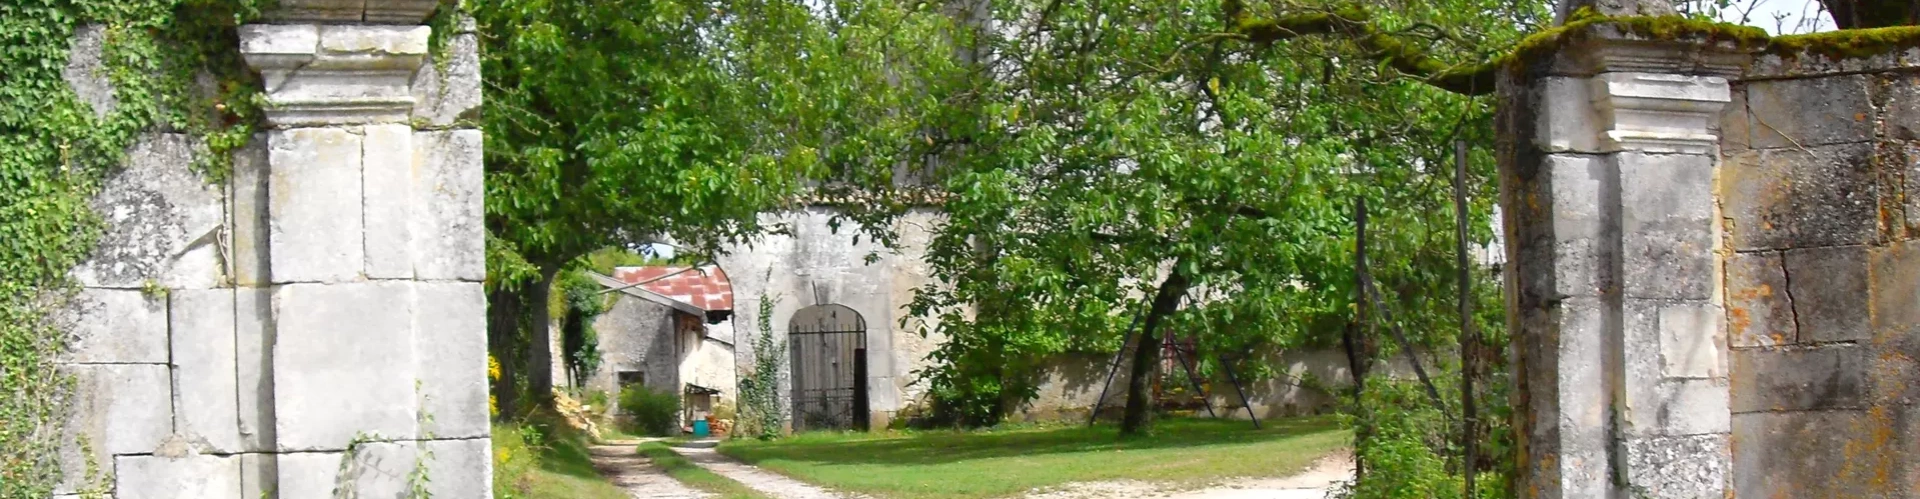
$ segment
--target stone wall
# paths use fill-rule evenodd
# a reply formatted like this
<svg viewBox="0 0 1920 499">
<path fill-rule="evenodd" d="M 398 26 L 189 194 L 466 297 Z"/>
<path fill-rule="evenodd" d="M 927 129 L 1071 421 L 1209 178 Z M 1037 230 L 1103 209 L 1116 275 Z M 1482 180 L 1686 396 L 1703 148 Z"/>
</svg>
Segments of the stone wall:
<svg viewBox="0 0 1920 499">
<path fill-rule="evenodd" d="M 1920 186 L 1920 79 L 1920 50 L 1909 49 L 1861 59 L 1835 60 L 1811 54 L 1761 56 L 1732 87 L 1732 102 L 1721 115 L 1723 167 L 1719 185 L 1726 239 L 1725 282 L 1732 380 L 1733 487 L 1738 497 L 1913 497 L 1920 492 L 1920 414 L 1914 410 L 1920 379 L 1920 295 L 1920 205 L 1908 193 Z"/>
<path fill-rule="evenodd" d="M 449 34 L 445 64 L 427 64 L 429 28 L 420 25 L 437 1 L 386 2 L 368 24 L 364 3 L 285 0 L 274 25 L 243 26 L 240 51 L 266 79 L 269 129 L 236 155 L 231 179 L 214 185 L 193 168 L 207 150 L 183 134 L 154 132 L 142 137 L 93 202 L 108 224 L 98 249 L 71 274 L 82 287 L 61 320 L 73 336 L 72 349 L 60 361 L 76 382 L 58 497 L 95 490 L 119 497 L 330 497 L 337 485 L 367 497 L 397 497 L 411 475 L 424 473 L 434 496 L 475 498 L 491 496 L 486 389 L 480 132 L 455 124 L 479 106 L 478 56 L 471 24 Z M 82 30 L 69 75 L 81 95 L 112 95 L 102 76 L 85 69 L 99 57 L 98 30 Z"/>
<path fill-rule="evenodd" d="M 622 372 L 642 372 L 646 386 L 678 393 L 680 380 L 674 349 L 673 334 L 676 312 L 670 307 L 617 292 L 613 307 L 594 321 L 594 328 L 598 335 L 602 363 L 599 369 L 587 379 L 586 388 L 618 394 L 618 374 Z"/>
<path fill-rule="evenodd" d="M 775 301 L 771 326 L 776 340 L 785 343 L 790 319 L 798 309 L 817 304 L 841 304 L 859 312 L 868 326 L 869 395 L 873 426 L 882 428 L 903 405 L 920 397 L 925 388 L 912 385 L 913 372 L 929 365 L 926 357 L 941 340 L 937 333 L 923 337 L 918 319 L 902 326 L 914 289 L 931 281 L 922 255 L 939 214 L 931 209 L 918 209 L 897 222 L 901 248 L 885 250 L 862 238 L 856 243 L 853 226 L 833 230 L 828 223 L 833 213 L 827 208 L 811 208 L 792 212 L 762 215 L 762 223 L 787 225 L 790 234 L 766 236 L 749 245 L 734 248 L 717 263 L 731 276 L 735 299 L 735 346 L 739 372 L 751 372 L 754 361 L 753 341 L 758 335 L 759 300 L 763 295 Z M 781 388 L 782 406 L 790 406 L 790 372 L 782 361 Z M 865 262 L 870 253 L 878 257 L 873 263 Z"/>
</svg>

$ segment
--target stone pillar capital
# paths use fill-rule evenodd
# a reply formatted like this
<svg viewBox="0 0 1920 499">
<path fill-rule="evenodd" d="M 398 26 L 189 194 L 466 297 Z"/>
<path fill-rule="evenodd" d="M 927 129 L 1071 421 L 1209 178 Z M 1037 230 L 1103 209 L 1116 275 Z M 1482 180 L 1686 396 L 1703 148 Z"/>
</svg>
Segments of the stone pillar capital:
<svg viewBox="0 0 1920 499">
<path fill-rule="evenodd" d="M 265 13 L 268 19 L 278 22 L 370 23 L 395 24 L 417 24 L 423 22 L 440 4 L 440 0 L 279 0 L 277 7 Z"/>
<path fill-rule="evenodd" d="M 278 25 L 253 24 L 240 27 L 241 51 L 247 63 L 263 75 L 267 99 L 266 120 L 275 127 L 292 127 L 406 122 L 415 102 L 410 90 L 413 76 L 427 56 L 430 27 L 418 25 L 383 26 L 377 25 L 292 24 Z"/>
<path fill-rule="evenodd" d="M 1711 154 L 1717 149 L 1718 138 L 1713 131 L 1719 119 L 1719 111 L 1732 99 L 1728 82 L 1722 77 L 1640 73 L 1606 73 L 1594 77 L 1589 84 L 1596 115 L 1599 119 L 1596 139 L 1602 152 L 1633 151 L 1669 153 Z"/>
</svg>

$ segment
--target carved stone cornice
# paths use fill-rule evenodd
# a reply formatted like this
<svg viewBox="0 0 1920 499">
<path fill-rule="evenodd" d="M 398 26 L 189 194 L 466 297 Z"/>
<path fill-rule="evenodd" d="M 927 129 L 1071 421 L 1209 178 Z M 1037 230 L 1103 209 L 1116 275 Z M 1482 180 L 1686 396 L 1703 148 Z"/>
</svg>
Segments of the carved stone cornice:
<svg viewBox="0 0 1920 499">
<path fill-rule="evenodd" d="M 266 121 L 277 127 L 317 126 L 406 122 L 415 103 L 410 87 L 413 76 L 428 53 L 428 26 L 332 25 L 297 24 L 293 25 L 247 25 L 240 28 L 241 51 L 247 63 L 263 75 L 267 96 Z"/>
<path fill-rule="evenodd" d="M 1716 76 L 1694 76 L 1667 74 L 1611 72 L 1594 77 L 1589 83 L 1595 114 L 1598 118 L 1598 145 L 1604 151 L 1629 151 L 1705 154 L 1716 152 L 1718 138 L 1713 132 L 1721 110 L 1731 99 L 1731 91 L 1726 79 Z"/>
<path fill-rule="evenodd" d="M 267 19 L 277 22 L 367 23 L 384 24 L 418 24 L 425 20 L 440 5 L 440 0 L 279 0 L 277 7 L 266 13 Z"/>
</svg>

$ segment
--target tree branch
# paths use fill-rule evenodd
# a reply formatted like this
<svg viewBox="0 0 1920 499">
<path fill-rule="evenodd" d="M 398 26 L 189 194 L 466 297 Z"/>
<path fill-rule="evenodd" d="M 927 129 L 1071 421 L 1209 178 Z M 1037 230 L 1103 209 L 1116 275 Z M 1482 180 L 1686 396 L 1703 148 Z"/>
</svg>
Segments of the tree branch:
<svg viewBox="0 0 1920 499">
<path fill-rule="evenodd" d="M 1227 16 L 1230 31 L 1243 35 L 1253 43 L 1270 44 L 1310 35 L 1340 35 L 1350 38 L 1361 47 L 1400 72 L 1421 78 L 1423 82 L 1441 89 L 1465 95 L 1480 95 L 1494 92 L 1497 62 L 1485 62 L 1467 65 L 1449 65 L 1427 55 L 1426 50 L 1416 47 L 1396 35 L 1384 32 L 1374 27 L 1370 14 L 1356 8 L 1343 8 L 1330 12 L 1296 14 L 1260 19 L 1254 18 L 1247 13 L 1241 0 L 1223 0 L 1223 9 Z"/>
</svg>

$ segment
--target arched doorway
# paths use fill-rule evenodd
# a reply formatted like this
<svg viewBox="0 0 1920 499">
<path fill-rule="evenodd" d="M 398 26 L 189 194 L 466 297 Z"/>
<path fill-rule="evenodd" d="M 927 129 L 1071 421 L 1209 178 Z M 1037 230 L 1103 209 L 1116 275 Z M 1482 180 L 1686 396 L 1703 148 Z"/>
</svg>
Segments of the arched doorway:
<svg viewBox="0 0 1920 499">
<path fill-rule="evenodd" d="M 825 430 L 868 429 L 869 412 L 867 391 L 866 322 L 855 310 L 842 305 L 828 304 L 808 307 L 796 312 L 791 320 L 788 346 L 791 357 L 793 430 Z"/>
</svg>

